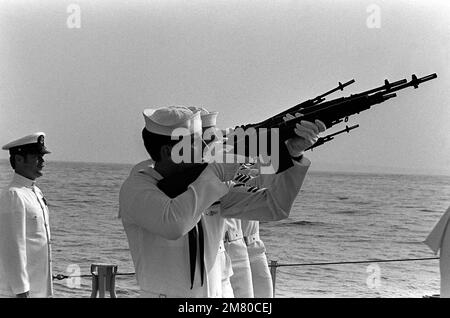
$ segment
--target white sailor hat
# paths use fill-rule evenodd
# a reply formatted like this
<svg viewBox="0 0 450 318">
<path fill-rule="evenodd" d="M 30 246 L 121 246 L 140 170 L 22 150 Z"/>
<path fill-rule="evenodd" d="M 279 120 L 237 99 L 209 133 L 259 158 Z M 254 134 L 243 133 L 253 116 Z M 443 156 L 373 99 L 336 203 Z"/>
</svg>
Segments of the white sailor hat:
<svg viewBox="0 0 450 318">
<path fill-rule="evenodd" d="M 202 107 L 192 106 L 187 106 L 187 108 L 191 110 L 193 113 L 200 112 L 201 116 L 209 113 L 208 110 Z"/>
<path fill-rule="evenodd" d="M 7 144 L 2 147 L 3 150 L 9 150 L 10 154 L 33 153 L 46 154 L 50 153 L 45 146 L 44 142 L 45 134 L 44 132 L 36 132 L 38 133 L 31 134 L 13 141 Z"/>
<path fill-rule="evenodd" d="M 200 114 L 200 112 L 194 113 L 186 107 L 182 106 L 171 106 L 157 109 L 145 109 L 143 113 L 145 121 L 145 128 L 150 132 L 161 135 L 171 136 L 175 129 L 180 128 L 185 128 L 183 131 L 177 130 L 177 135 L 188 135 L 196 133 L 201 133 L 202 129 Z"/>
<path fill-rule="evenodd" d="M 216 122 L 218 114 L 217 110 L 212 112 L 208 112 L 210 113 L 201 116 L 202 124 L 203 127 L 209 127 L 216 126 Z"/>
<path fill-rule="evenodd" d="M 196 112 L 200 112 L 201 116 L 202 126 L 203 128 L 216 126 L 216 122 L 218 114 L 218 112 L 214 111 L 209 111 L 202 107 L 199 107 L 191 106 L 187 108 L 191 109 L 194 113 Z"/>
</svg>

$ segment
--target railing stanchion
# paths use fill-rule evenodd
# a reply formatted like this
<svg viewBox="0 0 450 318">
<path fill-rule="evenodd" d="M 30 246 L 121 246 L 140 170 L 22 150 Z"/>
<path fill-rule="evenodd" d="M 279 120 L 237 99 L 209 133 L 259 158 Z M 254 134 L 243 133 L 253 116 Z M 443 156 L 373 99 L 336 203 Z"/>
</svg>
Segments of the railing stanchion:
<svg viewBox="0 0 450 318">
<path fill-rule="evenodd" d="M 273 293 L 273 297 L 275 297 L 276 279 L 276 274 L 278 262 L 276 260 L 272 260 L 270 263 L 270 272 L 272 277 Z"/>
<path fill-rule="evenodd" d="M 96 298 L 98 292 L 99 298 L 105 298 L 105 292 L 110 291 L 110 298 L 117 298 L 115 291 L 115 278 L 117 271 L 118 265 L 98 264 L 91 264 L 92 284 L 92 289 L 91 298 Z"/>
</svg>

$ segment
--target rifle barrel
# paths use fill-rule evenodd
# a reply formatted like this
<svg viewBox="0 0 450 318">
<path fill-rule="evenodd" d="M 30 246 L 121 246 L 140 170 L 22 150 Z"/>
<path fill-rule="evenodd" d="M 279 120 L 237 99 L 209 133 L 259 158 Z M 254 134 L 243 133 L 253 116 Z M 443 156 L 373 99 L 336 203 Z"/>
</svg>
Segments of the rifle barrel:
<svg viewBox="0 0 450 318">
<path fill-rule="evenodd" d="M 390 83 L 386 80 L 385 79 L 385 84 L 376 88 L 372 89 L 353 95 L 349 96 L 351 97 L 353 96 L 356 97 L 371 94 L 384 90 L 388 91 L 389 90 L 393 88 L 397 87 L 400 85 L 402 85 L 408 82 L 407 79 L 403 79 L 392 83 Z"/>
<path fill-rule="evenodd" d="M 343 84 L 340 82 L 339 81 L 338 86 L 323 94 L 316 97 L 316 99 L 320 99 L 334 92 L 339 90 L 343 91 L 344 88 L 354 83 L 356 81 L 353 79 Z"/>
<path fill-rule="evenodd" d="M 420 78 L 417 78 L 413 73 L 412 78 L 409 82 L 407 81 L 404 83 L 386 91 L 386 93 L 389 93 L 401 90 L 408 87 L 413 86 L 416 88 L 420 85 L 419 84 L 423 83 L 430 80 L 437 78 L 437 74 L 436 73 L 432 73 L 434 74 L 427 75 Z"/>
<path fill-rule="evenodd" d="M 359 127 L 359 124 L 348 127 L 347 125 L 346 128 L 337 132 L 333 133 L 323 137 L 319 138 L 317 142 L 313 145 L 306 149 L 304 150 L 306 151 L 311 150 L 328 142 L 334 139 L 335 136 L 341 134 L 345 132 L 349 133 L 350 131 Z"/>
<path fill-rule="evenodd" d="M 343 91 L 342 90 L 346 87 L 354 83 L 356 81 L 353 79 L 348 81 L 343 84 L 339 81 L 338 86 L 320 95 L 319 95 L 312 99 L 307 100 L 296 105 L 291 107 L 288 109 L 275 115 L 268 119 L 253 125 L 256 128 L 260 127 L 264 127 L 276 125 L 283 121 L 282 118 L 287 114 L 293 114 L 300 111 L 300 109 L 305 109 L 316 106 L 324 101 L 324 97 L 339 90 Z"/>
<path fill-rule="evenodd" d="M 336 132 L 332 134 L 330 134 L 324 137 L 325 138 L 329 137 L 333 137 L 340 134 L 345 132 L 349 133 L 350 131 L 359 127 L 359 124 L 355 124 L 357 125 L 354 125 L 350 127 L 346 126 L 346 128 L 337 132 Z"/>
<path fill-rule="evenodd" d="M 437 77 L 437 73 L 435 73 L 418 78 L 413 75 L 412 80 L 408 81 L 405 79 L 390 83 L 386 80 L 384 85 L 361 93 L 351 95 L 347 97 L 342 97 L 322 103 L 306 109 L 303 113 L 304 116 L 310 116 L 314 114 L 319 114 L 327 109 L 336 108 L 343 104 L 349 105 L 353 102 L 368 100 L 377 101 L 373 104 L 381 103 L 389 99 L 397 96 L 394 92 L 404 89 L 411 86 L 415 87 L 422 83 L 433 79 Z M 330 127 L 338 122 L 331 124 L 330 121 L 326 127 Z M 280 122 L 278 126 L 282 126 L 284 124 Z"/>
</svg>

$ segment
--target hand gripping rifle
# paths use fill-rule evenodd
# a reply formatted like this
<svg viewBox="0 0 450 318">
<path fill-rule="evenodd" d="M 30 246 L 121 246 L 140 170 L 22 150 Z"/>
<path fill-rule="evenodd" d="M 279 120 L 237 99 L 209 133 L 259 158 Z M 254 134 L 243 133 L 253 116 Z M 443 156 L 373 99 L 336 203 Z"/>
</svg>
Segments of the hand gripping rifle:
<svg viewBox="0 0 450 318">
<path fill-rule="evenodd" d="M 235 131 L 239 129 L 246 131 L 254 129 L 258 140 L 257 145 L 257 157 L 259 154 L 259 139 L 261 136 L 261 131 L 266 134 L 271 134 L 273 130 L 278 135 L 280 148 L 280 152 L 287 153 L 283 143 L 289 139 L 296 136 L 294 129 L 296 124 L 302 120 L 314 122 L 316 119 L 320 120 L 329 128 L 343 121 L 347 122 L 348 117 L 369 109 L 373 106 L 384 102 L 397 96 L 395 92 L 402 90 L 408 87 L 418 88 L 421 83 L 437 78 L 435 73 L 419 78 L 413 74 L 410 81 L 404 79 L 391 83 L 386 79 L 384 85 L 359 93 L 344 97 L 337 98 L 329 101 L 325 101 L 324 97 L 329 94 L 348 85 L 352 84 L 354 80 L 341 84 L 336 88 L 313 99 L 304 102 L 294 106 L 289 109 L 258 123 L 239 126 L 235 128 Z M 200 164 L 185 176 L 176 176 L 173 180 L 170 178 L 165 178 L 158 183 L 158 187 L 169 196 L 174 197 L 184 192 L 189 184 L 193 182 L 203 170 L 207 164 Z M 250 136 L 246 135 L 239 140 L 233 132 L 228 136 L 227 145 L 232 145 L 236 152 L 237 146 L 244 141 L 245 157 L 249 154 L 249 146 Z M 323 137 L 315 144 L 307 149 L 309 150 L 319 146 L 333 139 L 337 135 L 344 132 L 348 132 L 358 127 L 358 124 L 339 132 Z M 292 161 L 290 160 L 280 161 L 280 166 L 277 172 L 283 171 L 292 165 Z M 288 121 L 284 121 L 283 117 L 288 114 L 292 114 L 297 112 L 301 112 L 302 116 Z M 270 153 L 270 142 L 267 146 Z M 271 139 L 266 136 L 266 141 Z"/>
</svg>

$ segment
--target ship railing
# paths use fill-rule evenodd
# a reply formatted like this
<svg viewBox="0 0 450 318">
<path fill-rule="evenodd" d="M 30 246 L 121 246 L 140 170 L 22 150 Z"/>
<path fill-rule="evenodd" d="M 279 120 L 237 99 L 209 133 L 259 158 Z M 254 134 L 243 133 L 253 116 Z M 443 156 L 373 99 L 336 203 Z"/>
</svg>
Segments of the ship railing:
<svg viewBox="0 0 450 318">
<path fill-rule="evenodd" d="M 92 285 L 91 298 L 104 298 L 109 293 L 110 298 L 116 298 L 115 281 L 116 276 L 134 276 L 135 272 L 118 272 L 118 266 L 109 264 L 91 264 L 91 274 L 81 275 L 67 275 L 59 274 L 53 276 L 53 280 L 61 280 L 73 278 L 92 278 Z M 275 298 L 277 271 L 277 269 L 281 267 L 291 267 L 314 266 L 329 266 L 340 265 L 361 264 L 384 263 L 423 261 L 438 260 L 440 257 L 426 257 L 424 258 L 394 259 L 374 260 L 347 261 L 331 262 L 298 263 L 280 263 L 276 260 L 271 260 L 268 266 L 269 266 L 272 279 L 273 293 Z M 436 298 L 440 295 L 433 295 L 431 296 L 423 296 L 426 298 Z"/>
</svg>

